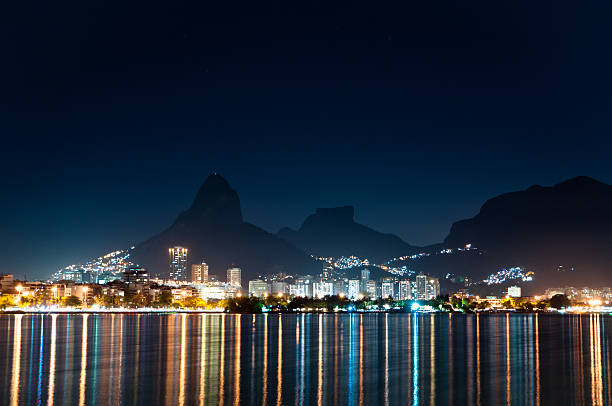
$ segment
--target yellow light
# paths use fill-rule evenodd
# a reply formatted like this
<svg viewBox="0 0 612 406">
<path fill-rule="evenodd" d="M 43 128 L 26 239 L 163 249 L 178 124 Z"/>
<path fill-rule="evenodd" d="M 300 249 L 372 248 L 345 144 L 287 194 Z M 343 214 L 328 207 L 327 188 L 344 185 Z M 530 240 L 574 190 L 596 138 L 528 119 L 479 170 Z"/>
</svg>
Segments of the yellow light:
<svg viewBox="0 0 612 406">
<path fill-rule="evenodd" d="M 279 292 L 278 295 L 279 298 L 282 298 L 283 297 L 283 293 L 281 292 Z"/>
<path fill-rule="evenodd" d="M 345 294 L 343 293 L 339 293 L 339 295 L 338 295 L 340 298 L 344 298 L 345 296 Z"/>
<path fill-rule="evenodd" d="M 58 291 L 57 290 L 57 288 L 58 287 L 54 286 L 50 289 L 54 292 Z"/>
<path fill-rule="evenodd" d="M 588 302 L 590 306 L 600 306 L 602 303 L 602 301 L 598 299 L 592 299 L 588 301 Z"/>
<path fill-rule="evenodd" d="M 19 286 L 16 286 L 16 290 L 17 290 L 20 295 L 23 288 L 21 285 L 17 285 Z"/>
<path fill-rule="evenodd" d="M 237 297 L 241 297 L 242 295 L 239 291 L 237 294 Z"/>
</svg>

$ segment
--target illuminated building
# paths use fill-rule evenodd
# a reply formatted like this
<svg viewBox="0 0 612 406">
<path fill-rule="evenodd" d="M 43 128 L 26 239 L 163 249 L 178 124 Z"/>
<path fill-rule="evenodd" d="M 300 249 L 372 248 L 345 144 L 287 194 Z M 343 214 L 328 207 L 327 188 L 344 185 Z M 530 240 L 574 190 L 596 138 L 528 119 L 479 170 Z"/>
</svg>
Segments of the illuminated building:
<svg viewBox="0 0 612 406">
<path fill-rule="evenodd" d="M 426 275 L 421 274 L 416 276 L 416 288 L 414 293 L 413 298 L 419 300 L 427 300 L 435 298 L 440 295 L 440 287 L 438 279 L 426 276 Z"/>
<path fill-rule="evenodd" d="M 367 284 L 370 279 L 370 272 L 368 269 L 364 269 L 362 270 L 361 271 L 361 291 L 363 292 L 367 292 Z"/>
<path fill-rule="evenodd" d="M 288 288 L 288 284 L 285 282 L 277 281 L 273 281 L 271 285 L 271 292 L 275 294 L 281 293 L 284 294 L 289 293 Z"/>
<path fill-rule="evenodd" d="M 378 299 L 380 296 L 378 287 L 376 281 L 372 280 L 368 280 L 366 283 L 365 290 L 366 296 L 370 297 L 372 299 Z"/>
<path fill-rule="evenodd" d="M 508 287 L 507 293 L 509 297 L 521 297 L 521 287 L 517 286 L 510 286 L 512 287 Z"/>
<path fill-rule="evenodd" d="M 393 281 L 387 281 L 387 280 L 382 282 L 381 287 L 381 294 L 382 298 L 393 298 L 394 296 L 394 285 Z"/>
<path fill-rule="evenodd" d="M 437 278 L 429 277 L 427 279 L 427 283 L 426 296 L 428 300 L 433 299 L 439 296 L 440 294 L 440 286 L 439 281 Z"/>
<path fill-rule="evenodd" d="M 295 281 L 295 283 L 289 285 L 289 291 L 290 295 L 298 297 L 311 297 L 313 293 L 313 285 L 309 278 L 300 278 Z"/>
<path fill-rule="evenodd" d="M 192 279 L 191 279 L 193 283 L 203 283 L 208 282 L 208 265 L 204 262 L 200 263 L 202 264 L 193 264 L 192 267 Z"/>
<path fill-rule="evenodd" d="M 349 280 L 348 283 L 348 295 L 347 295 L 349 299 L 354 300 L 358 298 L 359 297 L 360 289 L 360 280 Z"/>
<path fill-rule="evenodd" d="M 249 281 L 249 295 L 257 297 L 263 297 L 269 294 L 271 290 L 269 284 L 262 280 L 253 280 Z"/>
<path fill-rule="evenodd" d="M 149 273 L 146 269 L 139 267 L 130 267 L 124 271 L 123 275 L 123 279 L 126 283 L 131 284 L 144 284 L 149 282 Z"/>
<path fill-rule="evenodd" d="M 314 282 L 313 285 L 313 290 L 314 296 L 320 298 L 333 295 L 333 283 L 331 282 L 321 281 L 319 282 Z"/>
<path fill-rule="evenodd" d="M 408 280 L 403 280 L 398 283 L 399 287 L 398 288 L 399 292 L 398 297 L 399 300 L 408 300 L 412 298 L 411 291 L 411 282 Z"/>
<path fill-rule="evenodd" d="M 240 288 L 241 286 L 241 269 L 236 267 L 232 268 L 227 269 L 227 280 L 226 278 L 227 283 L 231 286 Z"/>
<path fill-rule="evenodd" d="M 420 300 L 424 300 L 426 299 L 427 291 L 427 276 L 423 274 L 420 274 L 416 276 L 416 290 L 415 299 Z"/>
<path fill-rule="evenodd" d="M 180 281 L 185 280 L 186 271 L 187 267 L 187 259 L 188 249 L 180 246 L 176 246 L 169 249 L 169 253 L 170 257 L 169 275 L 171 280 Z"/>
<path fill-rule="evenodd" d="M 13 274 L 0 274 L 0 289 L 7 292 L 12 291 L 14 287 L 14 278 Z"/>
</svg>

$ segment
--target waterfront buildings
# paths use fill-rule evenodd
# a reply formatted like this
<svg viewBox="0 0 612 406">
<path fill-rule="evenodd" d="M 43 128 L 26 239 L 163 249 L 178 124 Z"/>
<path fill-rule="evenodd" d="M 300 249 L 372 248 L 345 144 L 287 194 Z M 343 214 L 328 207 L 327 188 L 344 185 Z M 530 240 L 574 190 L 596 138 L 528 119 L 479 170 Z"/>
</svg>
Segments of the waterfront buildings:
<svg viewBox="0 0 612 406">
<path fill-rule="evenodd" d="M 188 249 L 180 246 L 176 246 L 169 249 L 169 254 L 170 258 L 169 267 L 169 275 L 171 280 L 180 281 L 184 281 L 186 277 L 187 263 Z"/>
<path fill-rule="evenodd" d="M 517 286 L 511 286 L 507 288 L 507 293 L 509 297 L 521 297 L 521 287 Z"/>
<path fill-rule="evenodd" d="M 289 287 L 287 283 L 282 281 L 272 281 L 271 286 L 271 292 L 274 294 L 284 294 L 282 295 L 289 293 Z"/>
<path fill-rule="evenodd" d="M 271 285 L 266 282 L 260 279 L 256 279 L 258 280 L 253 280 L 249 281 L 249 295 L 257 297 L 264 297 L 271 293 Z"/>
<path fill-rule="evenodd" d="M 204 283 L 208 281 L 208 266 L 205 261 L 200 264 L 193 264 L 192 267 L 192 276 L 191 281 L 194 283 Z"/>
<path fill-rule="evenodd" d="M 126 283 L 131 284 L 145 284 L 149 282 L 150 277 L 149 273 L 145 268 L 139 267 L 129 267 L 123 274 L 123 279 Z"/>
<path fill-rule="evenodd" d="M 314 282 L 313 285 L 313 293 L 314 297 L 321 298 L 325 297 L 326 296 L 330 296 L 334 294 L 333 286 L 334 288 L 334 286 L 332 282 L 324 281 L 320 281 L 318 282 Z"/>
<path fill-rule="evenodd" d="M 236 267 L 232 267 L 232 268 L 227 269 L 227 278 L 226 280 L 228 285 L 239 288 L 242 286 L 241 283 L 241 269 Z"/>
<path fill-rule="evenodd" d="M 415 290 L 413 295 L 413 299 L 422 300 L 429 300 L 435 298 L 440 295 L 440 287 L 438 278 L 429 277 L 423 274 L 421 274 L 416 276 L 416 283 Z"/>
<path fill-rule="evenodd" d="M 394 298 L 394 282 L 391 280 L 383 280 L 381 286 L 381 294 L 382 298 Z"/>
<path fill-rule="evenodd" d="M 14 278 L 13 274 L 0 274 L 0 290 L 4 292 L 9 292 L 13 290 L 14 286 Z"/>
<path fill-rule="evenodd" d="M 370 279 L 370 272 L 368 269 L 365 269 L 361 270 L 361 292 L 367 292 L 367 284 Z"/>
<path fill-rule="evenodd" d="M 407 280 L 402 280 L 398 282 L 398 299 L 401 300 L 408 300 L 412 298 L 411 285 L 411 281 Z"/>
<path fill-rule="evenodd" d="M 352 300 L 356 300 L 359 297 L 360 293 L 360 280 L 356 279 L 358 280 L 349 280 L 348 283 L 348 295 L 347 293 L 348 298 Z"/>
</svg>

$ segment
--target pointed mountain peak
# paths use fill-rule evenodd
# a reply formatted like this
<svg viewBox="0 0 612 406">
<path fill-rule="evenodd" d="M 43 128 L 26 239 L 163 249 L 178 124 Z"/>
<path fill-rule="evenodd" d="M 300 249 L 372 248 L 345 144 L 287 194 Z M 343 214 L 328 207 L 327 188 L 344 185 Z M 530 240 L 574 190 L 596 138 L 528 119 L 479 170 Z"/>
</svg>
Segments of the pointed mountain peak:
<svg viewBox="0 0 612 406">
<path fill-rule="evenodd" d="M 179 221 L 184 222 L 200 222 L 223 224 L 238 224 L 242 222 L 242 216 L 239 198 L 237 192 L 232 188 L 225 178 L 216 173 L 211 173 L 204 182 L 200 188 L 190 208 L 179 217 Z"/>
</svg>

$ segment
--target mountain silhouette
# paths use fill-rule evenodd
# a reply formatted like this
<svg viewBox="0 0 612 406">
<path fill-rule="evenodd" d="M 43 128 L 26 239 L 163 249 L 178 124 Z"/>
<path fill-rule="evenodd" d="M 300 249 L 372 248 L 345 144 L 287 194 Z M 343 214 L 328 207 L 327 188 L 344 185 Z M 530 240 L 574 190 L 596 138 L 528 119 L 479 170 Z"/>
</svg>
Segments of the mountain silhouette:
<svg viewBox="0 0 612 406">
<path fill-rule="evenodd" d="M 596 285 L 610 282 L 612 273 L 612 187 L 588 177 L 580 176 L 550 187 L 536 185 L 522 191 L 503 194 L 487 201 L 475 217 L 453 223 L 449 234 L 442 245 L 446 247 L 461 247 L 468 243 L 486 251 L 487 260 L 483 262 L 487 267 L 521 265 L 536 270 L 537 285 L 548 286 L 563 284 L 574 284 L 578 286 Z M 473 272 L 478 273 L 478 269 L 473 267 Z"/>
<path fill-rule="evenodd" d="M 309 253 L 319 256 L 348 256 L 353 255 L 376 262 L 385 260 L 397 256 L 411 254 L 417 249 L 405 242 L 395 235 L 382 233 L 354 221 L 354 209 L 351 205 L 333 208 L 318 208 L 315 213 L 307 217 L 298 231 L 288 228 L 282 228 L 277 235 Z"/>
<path fill-rule="evenodd" d="M 285 241 L 252 224 L 243 221 L 239 197 L 224 178 L 214 172 L 205 181 L 199 190 L 190 208 L 180 214 L 171 226 L 159 234 L 136 246 L 132 255 L 133 261 L 147 268 L 153 273 L 167 278 L 169 271 L 169 259 L 168 248 L 175 246 L 182 246 L 188 248 L 188 271 L 186 277 L 190 276 L 190 265 L 204 261 L 209 265 L 209 273 L 225 278 L 225 270 L 232 265 L 242 268 L 243 285 L 250 279 L 254 279 L 257 275 L 276 272 L 307 273 L 315 269 L 314 262 L 307 254 Z"/>
</svg>

